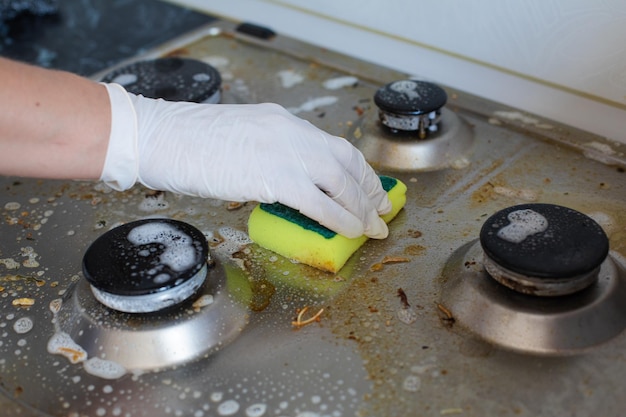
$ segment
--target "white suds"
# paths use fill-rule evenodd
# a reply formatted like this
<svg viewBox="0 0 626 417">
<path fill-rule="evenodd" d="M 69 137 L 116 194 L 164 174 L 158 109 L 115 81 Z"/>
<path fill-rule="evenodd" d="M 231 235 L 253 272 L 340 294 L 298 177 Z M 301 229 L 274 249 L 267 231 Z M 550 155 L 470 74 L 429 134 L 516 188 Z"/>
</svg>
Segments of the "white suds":
<svg viewBox="0 0 626 417">
<path fill-rule="evenodd" d="M 47 348 L 48 352 L 52 354 L 59 354 L 64 356 L 72 363 L 78 363 L 83 361 L 88 357 L 87 353 L 83 348 L 73 341 L 69 334 L 62 332 L 56 332 L 51 338 L 48 343 Z"/>
<path fill-rule="evenodd" d="M 517 210 L 509 213 L 507 217 L 511 224 L 509 224 L 498 231 L 497 236 L 502 239 L 514 243 L 520 243 L 530 236 L 542 232 L 546 230 L 548 226 L 548 222 L 546 218 L 540 214 L 530 209 L 525 209 L 523 210 Z"/>
<path fill-rule="evenodd" d="M 193 266 L 196 261 L 196 251 L 194 247 L 192 238 L 175 227 L 165 223 L 146 223 L 132 229 L 127 236 L 128 240 L 135 245 L 144 245 L 150 243 L 160 243 L 165 246 L 165 250 L 160 256 L 160 262 L 167 265 L 175 271 L 182 271 Z"/>
<path fill-rule="evenodd" d="M 358 83 L 358 78 L 353 76 L 345 76 L 329 79 L 323 82 L 323 88 L 330 90 L 337 90 L 346 87 L 352 87 Z"/>
<path fill-rule="evenodd" d="M 294 114 L 311 111 L 334 104 L 338 101 L 338 98 L 334 96 L 322 96 L 324 97 L 315 98 L 307 101 L 298 107 L 287 108 L 289 111 Z"/>
<path fill-rule="evenodd" d="M 280 80 L 281 84 L 283 88 L 290 88 L 294 86 L 303 82 L 305 77 L 303 75 L 292 70 L 284 70 L 278 72 L 278 76 Z"/>
<path fill-rule="evenodd" d="M 121 377 L 126 374 L 126 369 L 121 365 L 115 362 L 102 359 L 95 357 L 87 360 L 82 364 L 86 372 L 92 375 L 105 379 L 116 379 Z"/>
</svg>

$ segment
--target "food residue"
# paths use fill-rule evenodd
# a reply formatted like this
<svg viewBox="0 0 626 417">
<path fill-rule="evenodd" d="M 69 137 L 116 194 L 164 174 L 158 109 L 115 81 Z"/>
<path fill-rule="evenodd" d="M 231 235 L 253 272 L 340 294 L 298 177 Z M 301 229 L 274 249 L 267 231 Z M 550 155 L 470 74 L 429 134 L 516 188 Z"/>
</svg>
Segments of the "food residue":
<svg viewBox="0 0 626 417">
<path fill-rule="evenodd" d="M 441 320 L 448 326 L 452 326 L 455 322 L 456 321 L 453 316 L 452 312 L 446 307 L 440 303 L 436 302 L 436 306 L 439 312 L 442 313 Z"/>
<path fill-rule="evenodd" d="M 11 258 L 7 258 L 3 259 L 0 259 L 0 264 L 4 265 L 7 269 L 17 269 L 21 266 L 20 265 L 18 262 Z"/>
<path fill-rule="evenodd" d="M 201 296 L 192 304 L 193 310 L 198 311 L 202 308 L 212 304 L 214 301 L 214 296 L 209 294 L 205 294 Z"/>
<path fill-rule="evenodd" d="M 370 267 L 370 271 L 375 272 L 379 271 L 383 269 L 383 264 L 380 262 L 374 264 Z"/>
<path fill-rule="evenodd" d="M 29 307 L 34 305 L 36 301 L 32 298 L 17 298 L 12 301 L 12 305 L 14 306 L 23 307 Z"/>
<path fill-rule="evenodd" d="M 417 320 L 417 314 L 411 307 L 408 301 L 408 298 L 405 292 L 402 288 L 398 288 L 397 295 L 400 299 L 402 306 L 397 312 L 397 316 L 400 321 L 406 324 L 411 324 Z"/>
<path fill-rule="evenodd" d="M 382 261 L 382 264 L 401 263 L 405 263 L 410 261 L 409 259 L 405 257 L 395 256 L 385 256 Z"/>
<path fill-rule="evenodd" d="M 402 288 L 398 288 L 397 293 L 398 297 L 399 297 L 402 304 L 404 308 L 406 308 L 410 307 L 410 304 L 408 303 L 408 299 L 406 294 Z"/>
<path fill-rule="evenodd" d="M 296 312 L 298 313 L 296 320 L 292 321 L 292 325 L 297 328 L 300 328 L 314 322 L 319 322 L 324 309 L 322 308 L 314 315 L 310 319 L 303 320 L 304 315 L 310 307 L 306 306 Z"/>
<path fill-rule="evenodd" d="M 244 203 L 238 202 L 228 202 L 226 208 L 230 211 L 237 210 L 243 207 L 244 205 Z"/>
<path fill-rule="evenodd" d="M 403 263 L 410 262 L 410 259 L 405 257 L 397 256 L 384 256 L 381 262 L 378 262 L 370 266 L 370 271 L 375 272 L 381 271 L 383 268 L 385 264 Z"/>
</svg>

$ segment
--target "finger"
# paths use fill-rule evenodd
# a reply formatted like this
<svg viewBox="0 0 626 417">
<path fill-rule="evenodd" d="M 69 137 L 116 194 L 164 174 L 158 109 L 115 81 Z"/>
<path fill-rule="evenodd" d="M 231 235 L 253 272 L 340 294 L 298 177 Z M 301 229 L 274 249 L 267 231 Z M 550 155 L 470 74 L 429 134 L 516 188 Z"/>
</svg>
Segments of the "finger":
<svg viewBox="0 0 626 417">
<path fill-rule="evenodd" d="M 359 218 L 364 223 L 364 232 L 367 236 L 375 238 L 385 238 L 388 234 L 388 229 L 384 221 L 380 217 L 376 207 L 372 203 L 371 199 L 354 179 L 354 178 L 344 173 L 343 176 L 343 185 L 340 190 L 326 191 L 328 195 L 341 206 Z M 380 182 L 377 176 L 376 181 Z"/>
<path fill-rule="evenodd" d="M 388 234 L 388 229 L 386 223 L 380 218 L 375 206 L 373 206 L 369 197 L 357 183 L 354 178 L 347 174 L 342 167 L 336 166 L 329 166 L 327 170 L 327 175 L 323 177 L 324 181 L 317 185 L 324 191 L 324 193 L 341 207 L 360 220 L 363 228 L 363 233 L 370 237 L 377 238 L 385 238 Z M 381 182 L 376 178 L 379 183 Z"/>
<path fill-rule="evenodd" d="M 279 202 L 295 209 L 304 215 L 318 222 L 322 225 L 335 232 L 350 238 L 354 238 L 362 236 L 365 232 L 364 222 L 312 184 L 305 186 L 297 193 L 290 193 L 279 198 Z"/>
<path fill-rule="evenodd" d="M 378 176 L 372 167 L 368 164 L 360 151 L 344 139 L 330 136 L 327 140 L 328 145 L 333 152 L 339 163 L 343 166 L 346 171 L 356 182 L 376 209 L 379 214 L 385 214 L 391 211 L 392 207 L 391 202 L 382 186 Z"/>
<path fill-rule="evenodd" d="M 357 213 L 357 217 L 363 222 L 363 233 L 369 237 L 381 239 L 388 237 L 388 228 L 386 224 L 380 217 L 378 212 L 370 203 L 366 196 L 355 187 L 345 189 L 352 191 L 347 191 L 339 196 L 331 198 L 342 207 L 353 214 Z"/>
</svg>

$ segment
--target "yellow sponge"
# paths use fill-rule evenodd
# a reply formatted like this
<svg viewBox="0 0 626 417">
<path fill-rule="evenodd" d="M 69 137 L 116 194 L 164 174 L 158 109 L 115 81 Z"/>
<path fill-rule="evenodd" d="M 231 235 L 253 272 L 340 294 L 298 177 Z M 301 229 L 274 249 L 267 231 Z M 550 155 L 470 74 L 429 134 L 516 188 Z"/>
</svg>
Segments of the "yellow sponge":
<svg viewBox="0 0 626 417">
<path fill-rule="evenodd" d="M 335 273 L 340 270 L 353 253 L 367 241 L 368 237 L 364 235 L 360 237 L 351 239 L 332 231 L 313 220 L 290 208 L 279 203 L 269 204 L 261 203 L 253 210 L 248 220 L 248 232 L 251 239 L 260 246 L 277 253 L 285 257 L 323 270 Z M 403 207 L 406 201 L 406 185 L 397 179 L 385 176 L 380 176 L 381 182 L 392 203 L 392 211 L 381 218 L 388 224 Z"/>
</svg>

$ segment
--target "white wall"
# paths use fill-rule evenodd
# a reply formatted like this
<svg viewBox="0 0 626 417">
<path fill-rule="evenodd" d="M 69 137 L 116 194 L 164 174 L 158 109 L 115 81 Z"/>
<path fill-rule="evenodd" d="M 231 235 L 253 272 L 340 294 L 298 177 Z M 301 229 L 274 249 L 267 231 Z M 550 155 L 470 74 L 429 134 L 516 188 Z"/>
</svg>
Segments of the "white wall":
<svg viewBox="0 0 626 417">
<path fill-rule="evenodd" d="M 622 0 L 430 0 L 169 0 L 234 20 L 249 21 L 270 26 L 277 32 L 423 77 L 605 136 L 626 143 L 626 2 Z"/>
</svg>

